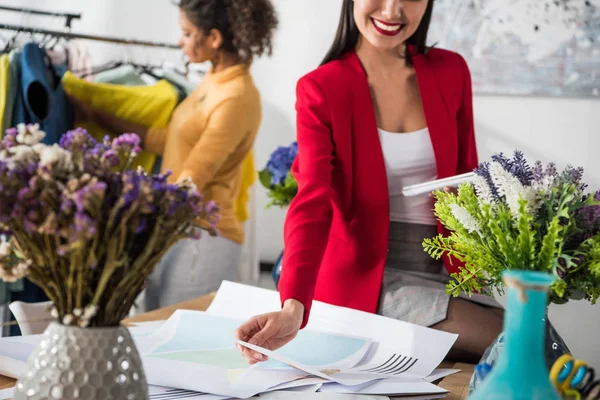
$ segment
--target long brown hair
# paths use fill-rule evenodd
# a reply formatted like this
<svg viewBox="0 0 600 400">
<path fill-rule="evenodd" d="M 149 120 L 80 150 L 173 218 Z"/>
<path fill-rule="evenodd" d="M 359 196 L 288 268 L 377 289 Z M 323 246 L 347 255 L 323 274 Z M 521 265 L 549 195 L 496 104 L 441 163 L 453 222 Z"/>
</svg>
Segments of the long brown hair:
<svg viewBox="0 0 600 400">
<path fill-rule="evenodd" d="M 356 24 L 353 12 L 354 0 L 344 0 L 342 7 L 339 25 L 334 41 L 329 51 L 321 63 L 321 65 L 340 58 L 345 54 L 355 48 L 358 43 L 360 33 Z M 431 20 L 434 0 L 428 0 L 428 4 L 424 15 L 419 26 L 413 35 L 407 40 L 407 44 L 414 46 L 417 54 L 425 54 L 428 49 L 426 45 L 427 36 Z M 407 51 L 406 56 L 406 61 L 408 65 L 413 64 L 410 55 Z"/>
</svg>

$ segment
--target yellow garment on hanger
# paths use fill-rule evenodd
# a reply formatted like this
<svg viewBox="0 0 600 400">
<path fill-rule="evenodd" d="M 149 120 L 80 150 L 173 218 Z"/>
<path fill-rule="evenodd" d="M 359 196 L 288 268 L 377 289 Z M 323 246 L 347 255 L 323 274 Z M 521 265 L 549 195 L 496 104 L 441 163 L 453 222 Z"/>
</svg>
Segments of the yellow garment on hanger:
<svg viewBox="0 0 600 400">
<path fill-rule="evenodd" d="M 242 169 L 242 173 L 239 192 L 233 204 L 234 212 L 236 217 L 240 223 L 247 221 L 250 217 L 247 207 L 248 202 L 250 197 L 249 192 L 250 187 L 256 182 L 257 178 L 257 171 L 256 173 L 253 150 L 251 150 L 243 161 L 241 169 Z"/>
<path fill-rule="evenodd" d="M 8 91 L 8 87 L 10 79 L 9 54 L 4 54 L 0 56 L 0 128 L 4 123 L 4 112 L 6 105 L 6 98 Z M 3 137 L 4 132 L 0 132 L 0 137 Z"/>
<path fill-rule="evenodd" d="M 177 104 L 178 96 L 176 91 L 171 84 L 164 80 L 150 86 L 128 86 L 103 83 L 95 83 L 86 81 L 75 76 L 71 72 L 66 72 L 62 81 L 65 91 L 85 103 L 93 107 L 133 123 L 147 127 L 158 128 L 166 127 Z M 133 167 L 142 166 L 148 173 L 152 172 L 157 155 L 142 150 Z M 82 127 L 99 141 L 106 135 L 115 136 L 94 124 L 75 121 L 75 126 Z"/>
</svg>

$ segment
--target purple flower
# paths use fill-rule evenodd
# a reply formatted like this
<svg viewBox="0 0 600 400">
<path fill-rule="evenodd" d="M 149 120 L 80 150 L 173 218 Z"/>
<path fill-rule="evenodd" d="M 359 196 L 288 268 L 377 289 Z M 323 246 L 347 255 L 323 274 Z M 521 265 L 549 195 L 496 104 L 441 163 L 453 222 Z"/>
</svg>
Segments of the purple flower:
<svg viewBox="0 0 600 400">
<path fill-rule="evenodd" d="M 537 160 L 536 162 L 535 160 L 534 166 L 532 170 L 532 175 L 533 181 L 540 183 L 543 180 L 544 176 L 544 172 L 543 165 L 541 161 Z"/>
<path fill-rule="evenodd" d="M 555 163 L 551 162 L 546 166 L 545 175 L 548 176 L 558 178 L 558 174 L 557 169 Z"/>
<path fill-rule="evenodd" d="M 89 149 L 94 147 L 97 143 L 95 139 L 84 129 L 80 128 L 76 128 L 67 132 L 60 138 L 59 142 L 59 146 L 64 149 L 74 152 L 80 152 L 82 153 Z"/>
<path fill-rule="evenodd" d="M 479 165 L 479 167 L 474 170 L 475 173 L 484 179 L 491 191 L 494 200 L 499 200 L 500 196 L 498 190 L 493 181 L 490 171 L 490 162 L 484 162 Z"/>
<path fill-rule="evenodd" d="M 523 185 L 527 186 L 531 184 L 533 177 L 532 171 L 531 170 L 524 155 L 521 151 L 516 150 L 513 155 L 513 160 L 509 159 L 502 154 L 504 153 L 499 153 L 491 157 L 493 161 L 498 162 L 506 171 L 510 173 L 518 179 Z"/>
<path fill-rule="evenodd" d="M 140 194 L 140 176 L 134 171 L 128 171 L 122 175 L 123 185 L 122 196 L 124 200 L 124 208 L 128 208 L 139 198 Z"/>
<path fill-rule="evenodd" d="M 142 150 L 140 146 L 141 141 L 138 135 L 131 133 L 125 133 L 115 138 L 112 142 L 112 148 L 118 152 L 134 153 L 139 154 Z"/>
<path fill-rule="evenodd" d="M 528 164 L 523 152 L 516 150 L 514 153 L 512 162 L 511 163 L 511 170 L 509 170 L 523 185 L 527 186 L 531 184 L 533 179 L 533 174 L 529 165 Z"/>
<path fill-rule="evenodd" d="M 15 138 L 18 134 L 18 130 L 16 127 L 12 127 L 7 129 L 6 128 L 5 134 L 5 138 L 11 136 Z"/>
<path fill-rule="evenodd" d="M 78 212 L 81 213 L 88 209 L 92 209 L 94 203 L 99 203 L 103 200 L 106 189 L 106 183 L 100 182 L 95 181 L 85 186 L 74 193 L 74 204 Z"/>
<path fill-rule="evenodd" d="M 96 222 L 90 216 L 83 212 L 76 212 L 74 222 L 75 237 L 71 239 L 75 241 L 78 239 L 87 239 L 92 238 L 96 231 Z"/>
<path fill-rule="evenodd" d="M 119 157 L 117 153 L 113 150 L 109 149 L 102 155 L 101 159 L 102 165 L 110 169 L 117 167 L 119 164 Z"/>
</svg>

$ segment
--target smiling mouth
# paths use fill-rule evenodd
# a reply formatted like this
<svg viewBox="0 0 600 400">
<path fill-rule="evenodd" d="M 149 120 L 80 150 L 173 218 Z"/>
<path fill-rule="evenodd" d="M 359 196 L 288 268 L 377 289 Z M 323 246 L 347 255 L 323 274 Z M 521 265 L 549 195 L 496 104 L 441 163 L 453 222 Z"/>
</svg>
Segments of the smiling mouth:
<svg viewBox="0 0 600 400">
<path fill-rule="evenodd" d="M 391 23 L 382 21 L 371 17 L 371 20 L 376 30 L 381 34 L 387 36 L 394 36 L 400 33 L 406 25 L 402 23 Z"/>
</svg>

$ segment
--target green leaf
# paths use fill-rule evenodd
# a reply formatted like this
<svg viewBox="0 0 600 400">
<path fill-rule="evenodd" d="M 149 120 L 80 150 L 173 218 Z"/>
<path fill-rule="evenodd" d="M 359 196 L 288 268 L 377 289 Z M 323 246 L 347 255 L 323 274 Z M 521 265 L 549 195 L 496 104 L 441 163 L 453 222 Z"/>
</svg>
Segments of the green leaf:
<svg viewBox="0 0 600 400">
<path fill-rule="evenodd" d="M 264 187 L 268 189 L 270 189 L 272 185 L 272 174 L 266 169 L 262 169 L 264 170 L 259 171 L 259 180 Z"/>
<path fill-rule="evenodd" d="M 557 247 L 559 244 L 559 235 L 561 228 L 559 220 L 560 216 L 555 216 L 551 221 L 548 227 L 548 231 L 542 240 L 542 246 L 539 255 L 536 269 L 540 271 L 549 271 L 552 267 L 554 258 L 557 253 Z"/>
<path fill-rule="evenodd" d="M 502 204 L 497 206 L 496 217 L 488 220 L 488 225 L 493 235 L 492 239 L 496 241 L 498 248 L 505 260 L 512 262 L 516 262 L 516 257 L 514 240 L 511 234 L 513 221 L 509 209 Z"/>
<path fill-rule="evenodd" d="M 267 194 L 271 201 L 267 205 L 266 207 L 269 208 L 273 206 L 284 207 L 288 206 L 291 202 L 297 193 L 298 189 L 297 182 L 289 171 L 283 184 L 273 185 L 268 190 Z"/>
<path fill-rule="evenodd" d="M 536 250 L 535 241 L 535 233 L 532 228 L 533 222 L 533 216 L 527 212 L 527 201 L 520 199 L 519 202 L 518 234 L 517 241 L 517 246 L 520 254 L 521 268 L 526 269 L 530 269 L 534 267 L 534 263 Z"/>
<path fill-rule="evenodd" d="M 563 298 L 567 289 L 567 284 L 564 280 L 560 279 L 557 279 L 551 286 L 551 288 L 554 292 L 559 298 Z"/>
</svg>

